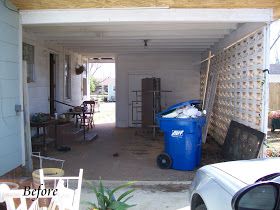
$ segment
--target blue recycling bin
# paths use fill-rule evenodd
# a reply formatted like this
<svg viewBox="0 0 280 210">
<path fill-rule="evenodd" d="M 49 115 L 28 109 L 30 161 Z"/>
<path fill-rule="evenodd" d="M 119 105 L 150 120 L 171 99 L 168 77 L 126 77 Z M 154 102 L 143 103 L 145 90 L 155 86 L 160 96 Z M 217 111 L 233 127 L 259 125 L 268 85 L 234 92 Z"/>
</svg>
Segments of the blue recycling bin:
<svg viewBox="0 0 280 210">
<path fill-rule="evenodd" d="M 201 104 L 201 100 L 191 100 L 189 101 L 183 102 L 172 106 L 157 115 L 157 120 L 160 128 L 164 133 L 164 139 L 165 149 L 163 154 L 159 155 L 157 160 L 158 164 L 161 168 L 171 168 L 179 170 L 193 170 L 200 165 L 201 157 L 202 133 L 202 129 L 205 124 L 206 120 L 205 116 L 194 118 L 165 118 L 161 117 L 177 109 L 189 105 L 193 105 L 197 106 Z"/>
</svg>

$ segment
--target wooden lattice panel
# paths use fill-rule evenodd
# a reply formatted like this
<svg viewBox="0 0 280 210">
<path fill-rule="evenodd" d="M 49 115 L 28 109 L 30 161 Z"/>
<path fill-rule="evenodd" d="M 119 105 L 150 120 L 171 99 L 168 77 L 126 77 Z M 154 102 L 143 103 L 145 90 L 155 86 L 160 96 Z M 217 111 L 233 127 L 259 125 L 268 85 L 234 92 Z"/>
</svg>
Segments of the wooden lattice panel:
<svg viewBox="0 0 280 210">
<path fill-rule="evenodd" d="M 200 99 L 203 100 L 203 97 L 205 89 L 205 84 L 206 74 L 207 66 L 207 62 L 205 62 L 201 64 L 200 79 Z"/>
<path fill-rule="evenodd" d="M 263 87 L 264 75 L 263 70 L 264 62 L 263 58 L 264 50 L 264 32 L 260 31 L 225 50 L 225 51 L 219 53 L 211 60 L 210 71 L 219 71 L 219 77 L 214 105 L 209 128 L 209 132 L 219 143 L 223 143 L 231 120 L 234 120 L 258 130 L 261 130 L 261 121 L 262 105 Z M 205 66 L 202 66 L 202 72 L 205 71 Z"/>
</svg>

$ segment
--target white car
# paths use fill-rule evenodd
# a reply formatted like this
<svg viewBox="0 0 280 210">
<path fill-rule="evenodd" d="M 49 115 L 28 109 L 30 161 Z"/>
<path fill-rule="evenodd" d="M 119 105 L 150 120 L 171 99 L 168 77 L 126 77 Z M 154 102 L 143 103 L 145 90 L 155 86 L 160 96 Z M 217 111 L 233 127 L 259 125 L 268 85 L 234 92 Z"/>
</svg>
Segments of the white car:
<svg viewBox="0 0 280 210">
<path fill-rule="evenodd" d="M 270 158 L 266 159 L 261 159 L 245 160 L 219 163 L 205 166 L 198 170 L 190 188 L 190 206 L 191 210 L 230 210 L 234 209 L 243 210 L 271 210 L 280 210 L 280 202 L 279 198 L 280 192 L 280 158 Z"/>
</svg>

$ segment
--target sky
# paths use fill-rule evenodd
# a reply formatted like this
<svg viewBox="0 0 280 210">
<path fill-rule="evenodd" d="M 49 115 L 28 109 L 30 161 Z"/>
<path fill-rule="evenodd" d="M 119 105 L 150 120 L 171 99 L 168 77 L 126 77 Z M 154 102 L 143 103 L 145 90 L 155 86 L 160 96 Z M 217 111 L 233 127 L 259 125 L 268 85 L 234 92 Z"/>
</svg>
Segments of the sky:
<svg viewBox="0 0 280 210">
<path fill-rule="evenodd" d="M 274 64 L 277 63 L 277 59 L 280 64 L 280 37 L 273 47 L 270 52 L 270 64 Z M 270 45 L 271 47 L 273 43 L 277 38 L 280 34 L 280 20 L 276 21 L 271 24 L 270 33 Z"/>
<path fill-rule="evenodd" d="M 94 73 L 94 77 L 99 79 L 103 79 L 108 77 L 115 78 L 115 63 L 90 63 L 89 68 L 90 73 L 88 74 L 92 75 L 96 68 L 100 68 Z"/>
</svg>

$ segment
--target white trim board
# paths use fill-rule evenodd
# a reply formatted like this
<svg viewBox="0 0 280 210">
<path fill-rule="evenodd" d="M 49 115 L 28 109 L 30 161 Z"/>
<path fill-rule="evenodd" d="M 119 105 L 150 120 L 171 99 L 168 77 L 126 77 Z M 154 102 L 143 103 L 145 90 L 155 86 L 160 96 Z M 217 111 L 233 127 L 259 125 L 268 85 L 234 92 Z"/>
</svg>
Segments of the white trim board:
<svg viewBox="0 0 280 210">
<path fill-rule="evenodd" d="M 85 23 L 91 24 L 96 23 L 107 23 L 130 22 L 149 22 L 147 23 L 156 22 L 197 22 L 236 22 L 240 23 L 251 22 L 270 22 L 273 18 L 273 10 L 271 9 L 219 9 L 184 9 L 150 8 L 152 9 L 144 8 L 134 8 L 129 9 L 64 9 L 42 10 L 22 10 L 20 14 L 22 18 L 22 24 L 25 25 L 66 24 Z"/>
</svg>

